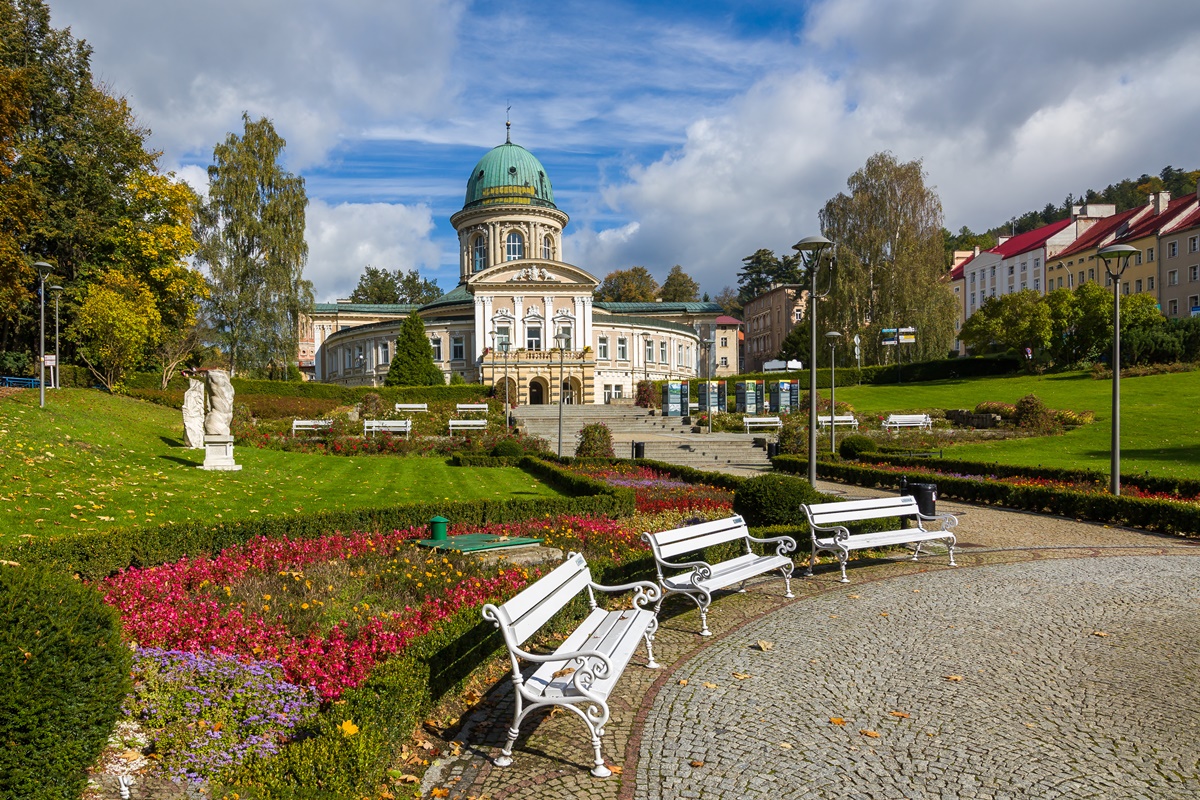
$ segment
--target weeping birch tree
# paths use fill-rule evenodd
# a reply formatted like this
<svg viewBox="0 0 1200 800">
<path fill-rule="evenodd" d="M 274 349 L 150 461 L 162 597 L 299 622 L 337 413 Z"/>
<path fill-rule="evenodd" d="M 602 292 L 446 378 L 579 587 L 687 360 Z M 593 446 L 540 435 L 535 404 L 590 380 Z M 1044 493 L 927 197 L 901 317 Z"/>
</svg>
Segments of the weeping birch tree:
<svg viewBox="0 0 1200 800">
<path fill-rule="evenodd" d="M 263 370 L 272 365 L 281 373 L 297 359 L 300 316 L 312 310 L 312 283 L 302 278 L 308 252 L 304 237 L 306 198 L 304 179 L 284 170 L 279 161 L 286 143 L 266 117 L 254 122 L 243 113 L 244 135 L 231 134 L 214 149 L 214 163 L 208 168 L 209 194 L 197 217 L 197 259 L 208 267 L 210 288 L 207 312 L 228 356 L 231 373 L 246 369 Z"/>
<path fill-rule="evenodd" d="M 916 327 L 916 343 L 898 346 L 905 362 L 945 357 L 954 339 L 955 301 L 945 277 L 942 206 L 935 192 L 926 185 L 921 160 L 900 163 L 889 152 L 873 154 L 848 180 L 848 191 L 829 200 L 819 214 L 823 234 L 836 244 L 837 278 L 830 298 L 818 304 L 818 330 L 838 330 L 846 336 L 861 335 L 863 365 L 895 362 L 897 348 L 881 345 L 881 328 Z"/>
</svg>

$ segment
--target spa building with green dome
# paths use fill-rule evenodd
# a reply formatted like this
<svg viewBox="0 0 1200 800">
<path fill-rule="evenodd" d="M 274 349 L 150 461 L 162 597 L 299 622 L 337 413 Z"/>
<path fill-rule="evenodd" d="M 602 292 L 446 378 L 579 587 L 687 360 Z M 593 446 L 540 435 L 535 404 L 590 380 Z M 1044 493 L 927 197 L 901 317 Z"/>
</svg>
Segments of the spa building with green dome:
<svg viewBox="0 0 1200 800">
<path fill-rule="evenodd" d="M 459 237 L 459 282 L 452 290 L 426 305 L 368 305 L 343 302 L 318 304 L 301 329 L 300 366 L 312 380 L 350 385 L 382 385 L 395 350 L 399 326 L 410 313 L 421 316 L 437 362 L 448 379 L 457 374 L 468 382 L 494 385 L 502 395 L 506 379 L 510 398 L 517 404 L 629 402 L 638 380 L 685 379 L 736 372 L 738 326 L 715 303 L 604 303 L 592 301 L 599 280 L 585 269 L 566 261 L 562 236 L 570 217 L 556 205 L 551 180 L 540 160 L 524 148 L 508 140 L 484 154 L 468 175 L 463 207 L 449 218 Z M 715 341 L 711 352 L 702 342 Z"/>
</svg>

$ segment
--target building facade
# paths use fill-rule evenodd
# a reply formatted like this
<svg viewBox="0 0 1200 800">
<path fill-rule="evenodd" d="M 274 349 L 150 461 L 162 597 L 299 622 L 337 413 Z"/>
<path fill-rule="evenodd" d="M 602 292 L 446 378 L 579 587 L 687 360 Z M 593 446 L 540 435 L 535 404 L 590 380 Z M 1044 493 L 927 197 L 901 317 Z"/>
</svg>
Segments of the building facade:
<svg viewBox="0 0 1200 800">
<path fill-rule="evenodd" d="M 802 286 L 794 284 L 774 286 L 747 302 L 742 310 L 745 327 L 745 372 L 761 372 L 764 362 L 775 360 L 781 349 L 784 340 L 794 327 L 803 319 L 808 293 Z"/>
<path fill-rule="evenodd" d="M 1159 269 L 1160 304 L 1163 314 L 1169 318 L 1200 316 L 1200 207 L 1188 214 L 1182 215 L 1164 228 L 1159 237 L 1159 247 L 1161 254 Z"/>
<path fill-rule="evenodd" d="M 519 404 L 613 402 L 632 397 L 637 380 L 680 380 L 703 376 L 706 343 L 730 326 L 717 323 L 723 311 L 714 303 L 596 303 L 592 298 L 599 281 L 587 271 L 563 260 L 562 237 L 569 217 L 555 206 L 552 184 L 542 164 L 525 149 L 508 141 L 485 154 L 468 177 L 464 206 L 449 219 L 459 235 L 460 282 L 445 295 L 423 306 L 370 306 L 347 303 L 319 304 L 302 327 L 301 366 L 316 380 L 351 385 L 382 385 L 392 358 L 400 325 L 410 313 L 421 316 L 437 363 L 446 376 L 493 386 Z"/>
</svg>

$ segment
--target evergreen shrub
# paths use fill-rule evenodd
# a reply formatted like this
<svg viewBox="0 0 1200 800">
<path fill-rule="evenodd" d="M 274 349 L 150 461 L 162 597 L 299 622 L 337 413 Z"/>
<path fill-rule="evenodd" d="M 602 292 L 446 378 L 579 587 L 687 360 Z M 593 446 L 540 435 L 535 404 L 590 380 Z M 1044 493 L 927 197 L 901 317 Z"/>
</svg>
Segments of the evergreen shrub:
<svg viewBox="0 0 1200 800">
<path fill-rule="evenodd" d="M 524 449 L 518 440 L 510 438 L 501 441 L 492 448 L 491 456 L 503 458 L 519 458 L 524 455 Z"/>
<path fill-rule="evenodd" d="M 94 589 L 67 575 L 29 566 L 0 566 L 0 797 L 39 800 L 78 798 L 86 785 L 87 770 L 104 748 L 130 685 L 131 653 L 121 641 L 119 617 Z"/>
<path fill-rule="evenodd" d="M 1044 402 L 1034 394 L 1029 394 L 1019 399 L 1015 406 L 1013 421 L 1018 427 L 1040 433 L 1052 433 L 1060 430 L 1053 412 L 1047 408 Z"/>
<path fill-rule="evenodd" d="M 877 452 L 879 448 L 877 443 L 870 437 L 856 434 L 844 437 L 838 444 L 838 452 L 841 457 L 847 459 L 857 459 L 861 454 Z"/>
<path fill-rule="evenodd" d="M 602 423 L 593 423 L 583 426 L 578 435 L 578 441 L 575 452 L 576 458 L 615 458 L 612 435 L 610 429 Z"/>
<path fill-rule="evenodd" d="M 751 526 L 798 525 L 807 527 L 806 518 L 800 508 L 801 504 L 823 502 L 828 499 L 805 480 L 792 475 L 780 474 L 769 474 L 745 479 L 734 492 L 733 510 Z"/>
</svg>

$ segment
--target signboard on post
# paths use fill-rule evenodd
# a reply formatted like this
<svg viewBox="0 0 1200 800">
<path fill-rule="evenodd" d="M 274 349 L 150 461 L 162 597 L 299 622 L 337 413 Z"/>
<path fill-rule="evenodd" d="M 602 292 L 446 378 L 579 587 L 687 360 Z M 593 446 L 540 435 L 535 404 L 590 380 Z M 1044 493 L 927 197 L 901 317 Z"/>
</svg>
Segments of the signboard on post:
<svg viewBox="0 0 1200 800">
<path fill-rule="evenodd" d="M 707 413 L 711 408 L 718 412 L 725 412 L 727 406 L 725 381 L 706 381 L 699 384 L 698 397 L 699 410 L 703 413 Z"/>
<path fill-rule="evenodd" d="M 736 409 L 738 413 L 746 413 L 757 414 L 762 412 L 762 391 L 763 381 L 746 381 L 736 383 Z"/>
<path fill-rule="evenodd" d="M 687 384 L 676 382 L 665 382 L 662 388 L 662 408 L 663 416 L 676 417 L 685 416 L 688 400 Z"/>
</svg>

